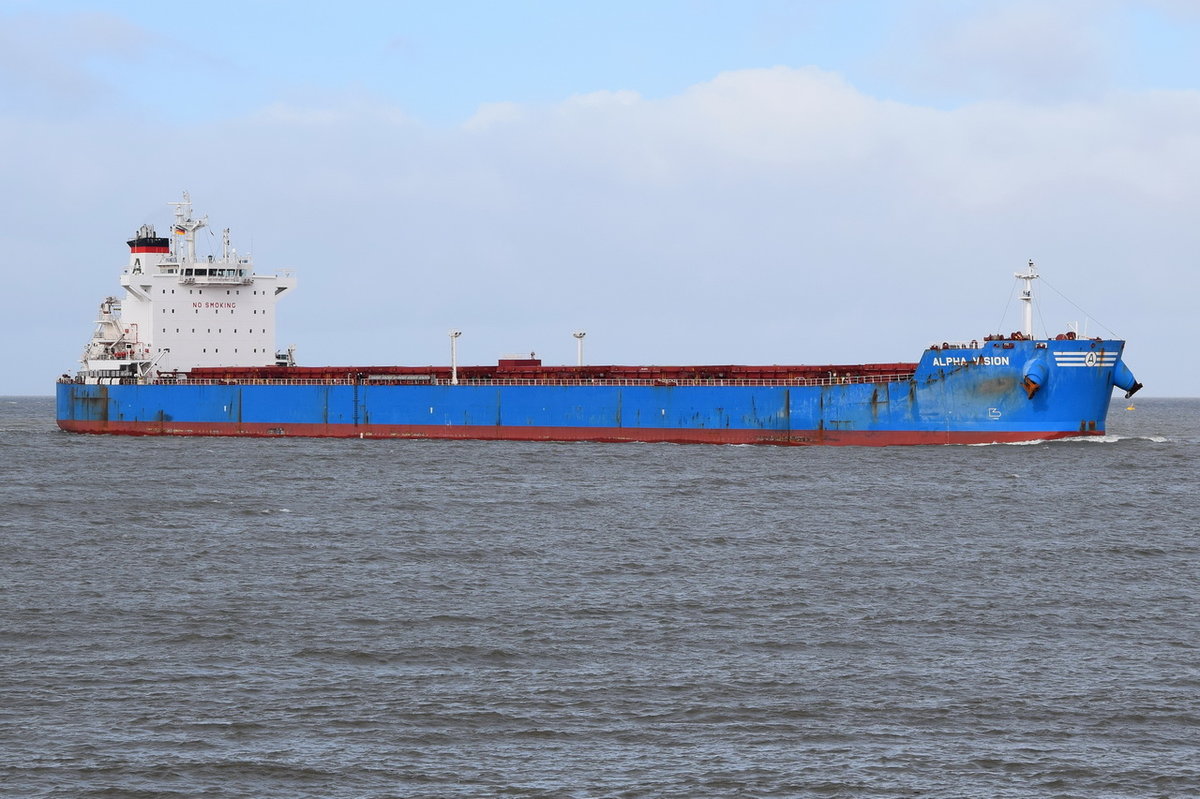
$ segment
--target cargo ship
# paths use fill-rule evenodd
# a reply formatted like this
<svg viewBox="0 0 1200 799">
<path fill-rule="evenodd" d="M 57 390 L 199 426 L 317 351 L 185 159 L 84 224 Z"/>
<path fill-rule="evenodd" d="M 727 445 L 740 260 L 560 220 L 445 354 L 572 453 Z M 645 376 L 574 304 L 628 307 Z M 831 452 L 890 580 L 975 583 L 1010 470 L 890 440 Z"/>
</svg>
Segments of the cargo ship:
<svg viewBox="0 0 1200 799">
<path fill-rule="evenodd" d="M 220 253 L 198 257 L 195 235 L 208 221 L 195 218 L 185 192 L 166 237 L 144 224 L 128 242 L 129 258 L 119 277 L 124 296 L 106 298 L 76 374 L 63 374 L 57 385 L 57 424 L 69 432 L 146 435 L 388 438 L 812 445 L 985 444 L 1103 435 L 1113 387 L 1132 394 L 1142 387 L 1122 360 L 1124 341 L 1082 337 L 1071 331 L 1041 339 L 1033 335 L 1033 262 L 1015 276 L 1023 281 L 1023 329 L 961 343 L 932 344 L 916 362 L 807 365 L 620 366 L 583 364 L 581 331 L 577 365 L 545 365 L 534 354 L 502 357 L 492 366 L 459 366 L 455 352 L 456 331 L 450 331 L 449 366 L 297 366 L 293 350 L 279 351 L 275 340 L 276 303 L 297 286 L 290 271 L 259 275 L 250 256 L 237 253 L 225 228 Z"/>
</svg>

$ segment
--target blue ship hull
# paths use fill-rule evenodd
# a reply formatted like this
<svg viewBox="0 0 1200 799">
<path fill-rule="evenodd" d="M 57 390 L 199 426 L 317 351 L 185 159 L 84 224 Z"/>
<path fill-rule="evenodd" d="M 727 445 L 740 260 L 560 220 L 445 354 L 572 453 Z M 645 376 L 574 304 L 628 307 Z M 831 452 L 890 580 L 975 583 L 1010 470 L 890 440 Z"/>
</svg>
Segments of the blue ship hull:
<svg viewBox="0 0 1200 799">
<path fill-rule="evenodd" d="M 665 441 L 687 443 L 858 444 L 868 445 L 1002 442 L 1103 434 L 1113 386 L 1135 391 L 1133 378 L 1120 359 L 1124 342 L 1095 340 L 987 341 L 981 346 L 944 346 L 926 351 L 912 374 L 904 379 L 836 378 L 818 381 L 678 381 L 672 385 L 623 381 L 478 381 L 459 386 L 440 381 L 381 384 L 367 380 L 243 380 L 92 384 L 61 382 L 56 390 L 59 427 L 76 432 L 175 435 L 295 436 L 622 441 Z"/>
</svg>

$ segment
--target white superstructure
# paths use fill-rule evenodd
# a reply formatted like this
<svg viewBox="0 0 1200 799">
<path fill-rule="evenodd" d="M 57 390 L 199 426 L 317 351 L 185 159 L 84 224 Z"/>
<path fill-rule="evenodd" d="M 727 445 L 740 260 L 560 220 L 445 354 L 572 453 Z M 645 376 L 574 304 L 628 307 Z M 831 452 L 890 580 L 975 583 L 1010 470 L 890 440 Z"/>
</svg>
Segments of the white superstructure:
<svg viewBox="0 0 1200 799">
<path fill-rule="evenodd" d="M 207 218 L 193 219 L 190 198 L 185 191 L 182 202 L 173 202 L 175 219 L 168 236 L 159 237 L 152 226 L 143 225 L 129 242 L 129 262 L 120 275 L 124 298 L 108 297 L 102 304 L 95 332 L 83 355 L 81 377 L 87 382 L 150 380 L 165 372 L 185 372 L 197 366 L 265 366 L 277 363 L 275 336 L 275 305 L 281 295 L 295 287 L 295 279 L 288 270 L 269 275 L 255 274 L 251 257 L 231 248 L 229 230 L 223 230 L 220 254 L 196 256 L 196 232 L 207 226 Z"/>
</svg>

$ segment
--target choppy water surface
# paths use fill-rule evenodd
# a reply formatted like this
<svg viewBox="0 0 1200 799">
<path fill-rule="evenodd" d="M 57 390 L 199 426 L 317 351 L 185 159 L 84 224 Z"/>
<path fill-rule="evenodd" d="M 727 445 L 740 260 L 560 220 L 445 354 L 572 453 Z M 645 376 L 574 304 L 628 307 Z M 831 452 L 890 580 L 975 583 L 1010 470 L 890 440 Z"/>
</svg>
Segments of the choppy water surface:
<svg viewBox="0 0 1200 799">
<path fill-rule="evenodd" d="M 5 399 L 0 410 L 0 795 L 27 797 L 706 797 L 1180 797 L 1200 795 L 1200 502 L 1200 400 L 1143 400 L 1133 412 L 1114 402 L 1107 439 L 1009 446 L 866 449 L 567 444 L 124 438 L 59 433 L 50 399 Z"/>
</svg>

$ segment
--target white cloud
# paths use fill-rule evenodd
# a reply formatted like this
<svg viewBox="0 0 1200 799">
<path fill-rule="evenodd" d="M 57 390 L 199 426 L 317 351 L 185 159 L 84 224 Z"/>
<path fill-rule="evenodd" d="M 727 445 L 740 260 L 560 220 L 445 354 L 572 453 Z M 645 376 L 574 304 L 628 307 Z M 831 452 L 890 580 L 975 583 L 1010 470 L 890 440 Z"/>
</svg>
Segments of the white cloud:
<svg viewBox="0 0 1200 799">
<path fill-rule="evenodd" d="M 495 102 L 481 105 L 477 110 L 464 124 L 465 129 L 475 131 L 485 131 L 497 125 L 504 124 L 511 124 L 520 120 L 524 114 L 524 109 L 520 104 L 511 102 Z"/>
<path fill-rule="evenodd" d="M 818 69 L 732 71 L 660 101 L 620 92 L 575 97 L 553 106 L 488 105 L 460 129 L 431 129 L 380 103 L 352 102 L 324 107 L 277 106 L 250 117 L 209 125 L 83 131 L 70 125 L 3 123 L 0 140 L 30 156 L 0 167 L 10 191 L 3 239 L 15 263 L 43 262 L 57 277 L 53 285 L 29 277 L 21 296 L 38 297 L 15 323 L 46 343 L 13 374 L 67 369 L 87 334 L 93 303 L 115 287 L 123 237 L 143 221 L 168 219 L 165 204 L 186 187 L 217 230 L 229 224 L 239 249 L 255 248 L 260 268 L 296 267 L 301 290 L 281 308 L 281 343 L 298 343 L 303 361 L 444 361 L 444 329 L 463 327 L 462 358 L 487 362 L 503 351 L 536 350 L 552 362 L 574 358 L 572 329 L 587 328 L 589 358 L 599 361 L 841 361 L 914 359 L 929 341 L 976 338 L 998 327 L 1012 272 L 1033 256 L 1051 282 L 1134 343 L 1134 368 L 1145 383 L 1200 395 L 1198 380 L 1169 366 L 1166 354 L 1198 288 L 1191 263 L 1200 241 L 1191 220 L 1200 198 L 1200 93 L 1115 93 L 1071 104 L 983 102 L 948 111 L 881 101 Z M 31 246 L 14 226 L 41 224 L 57 215 L 72 236 Z M 1046 321 L 1057 331 L 1078 314 L 1046 298 Z M 53 320 L 37 309 L 57 307 Z"/>
<path fill-rule="evenodd" d="M 927 4 L 914 4 L 906 24 L 897 31 L 883 59 L 884 68 L 925 95 L 1049 102 L 1075 97 L 1097 95 L 1110 85 L 1117 40 L 1111 33 L 1113 2 L 1073 0 L 1052 3 L 1007 0 L 939 7 L 933 14 Z"/>
<path fill-rule="evenodd" d="M 145 55 L 152 41 L 149 33 L 140 27 L 113 15 L 97 12 L 57 17 L 31 13 L 6 16 L 0 26 L 0 84 L 10 104 L 50 109 L 65 103 L 88 104 L 110 94 L 113 90 L 89 63 L 98 60 L 133 60 Z"/>
</svg>

